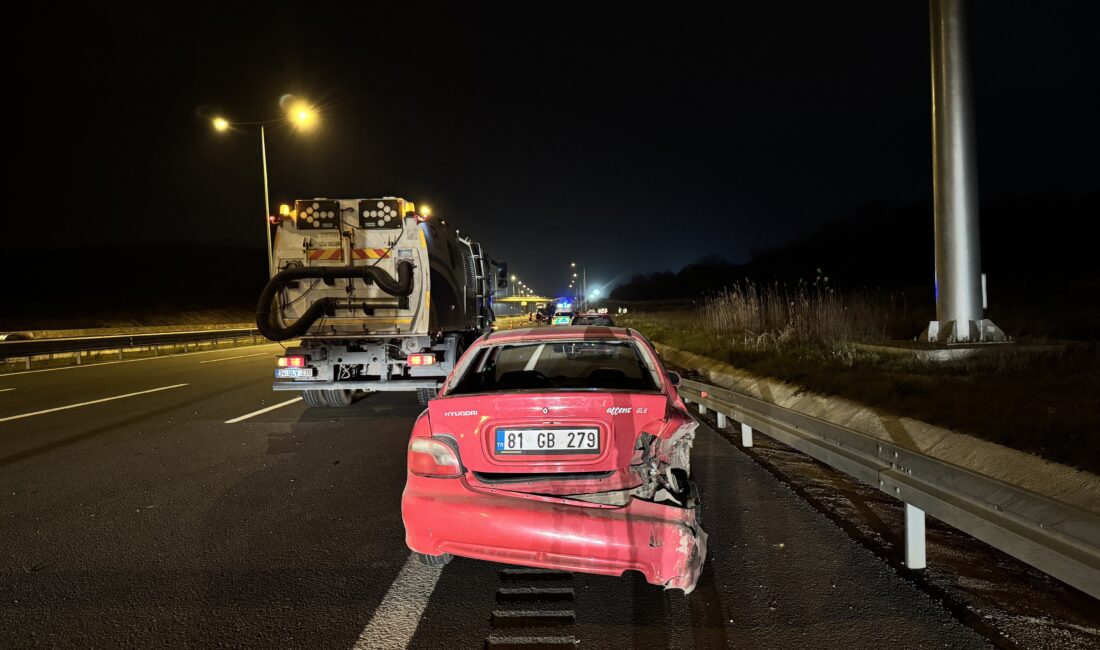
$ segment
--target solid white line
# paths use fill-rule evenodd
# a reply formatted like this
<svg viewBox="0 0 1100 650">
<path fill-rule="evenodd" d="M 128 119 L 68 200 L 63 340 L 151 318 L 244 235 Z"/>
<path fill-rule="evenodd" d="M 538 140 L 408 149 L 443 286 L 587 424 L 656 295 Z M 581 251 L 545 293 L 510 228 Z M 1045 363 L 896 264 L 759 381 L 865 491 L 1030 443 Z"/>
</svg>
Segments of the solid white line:
<svg viewBox="0 0 1100 650">
<path fill-rule="evenodd" d="M 56 412 L 120 399 L 141 395 L 162 391 L 190 385 L 186 383 L 179 384 L 125 394 L 74 404 L 23 414 L 0 418 L 0 422 L 3 422 Z"/>
<path fill-rule="evenodd" d="M 269 355 L 265 352 L 261 352 L 263 353 L 258 353 L 246 355 L 242 355 L 215 359 L 201 361 L 198 363 L 203 364 L 217 362 L 236 359 Z"/>
<path fill-rule="evenodd" d="M 81 365 L 77 365 L 4 373 L 0 373 L 0 377 L 7 377 L 19 375 L 77 369 L 98 367 L 117 364 L 170 359 L 178 357 L 200 354 L 208 354 L 216 352 L 225 352 L 225 349 L 207 350 L 141 358 L 91 363 Z M 274 343 L 265 343 L 256 345 L 240 346 L 237 347 L 251 347 L 274 346 L 280 344 Z"/>
<path fill-rule="evenodd" d="M 298 397 L 293 399 L 267 407 L 226 421 L 225 424 L 233 424 L 250 418 L 288 405 L 302 400 L 302 397 Z"/>
<path fill-rule="evenodd" d="M 444 568 L 426 566 L 410 555 L 355 644 L 352 650 L 387 650 L 408 647 Z"/>
<path fill-rule="evenodd" d="M 15 388 L 2 388 L 1 390 L 0 388 L 0 393 L 9 391 L 16 390 Z"/>
</svg>

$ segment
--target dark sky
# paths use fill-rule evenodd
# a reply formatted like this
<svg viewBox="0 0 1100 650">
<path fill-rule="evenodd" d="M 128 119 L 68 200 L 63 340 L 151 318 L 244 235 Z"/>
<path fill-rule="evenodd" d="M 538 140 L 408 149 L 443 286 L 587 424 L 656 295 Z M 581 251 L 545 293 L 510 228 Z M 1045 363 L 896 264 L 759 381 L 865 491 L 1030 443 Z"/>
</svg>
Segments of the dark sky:
<svg viewBox="0 0 1100 650">
<path fill-rule="evenodd" d="M 237 121 L 275 118 L 284 92 L 310 98 L 322 107 L 323 128 L 306 136 L 278 127 L 267 138 L 273 205 L 299 197 L 399 196 L 428 202 L 544 293 L 560 290 L 569 260 L 586 262 L 593 285 L 643 271 L 675 268 L 714 252 L 737 261 L 875 200 L 901 206 L 931 200 L 927 3 L 921 2 L 739 2 L 708 11 L 677 2 L 649 14 L 636 5 L 598 10 L 590 3 L 428 4 L 222 3 L 235 5 L 104 3 L 76 14 L 65 10 L 20 23 L 8 91 L 22 121 L 9 124 L 19 195 L 49 203 L 52 223 L 80 229 L 80 243 L 146 243 L 164 240 L 252 245 L 261 241 L 262 189 L 258 136 L 250 131 L 216 135 L 205 118 L 217 113 Z M 982 200 L 1018 193 L 1080 193 L 1097 187 L 1100 104 L 1097 87 L 1099 20 L 1091 2 L 976 2 L 972 24 Z M 4 220 L 5 244 L 40 235 L 33 218 Z"/>
</svg>

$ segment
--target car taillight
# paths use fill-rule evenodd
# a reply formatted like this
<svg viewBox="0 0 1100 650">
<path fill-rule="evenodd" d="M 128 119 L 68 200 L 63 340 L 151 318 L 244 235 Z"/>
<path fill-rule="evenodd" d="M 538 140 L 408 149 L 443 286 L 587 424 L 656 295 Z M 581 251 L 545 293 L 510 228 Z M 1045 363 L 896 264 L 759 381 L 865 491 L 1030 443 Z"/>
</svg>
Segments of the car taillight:
<svg viewBox="0 0 1100 650">
<path fill-rule="evenodd" d="M 283 357 L 278 357 L 277 362 L 278 367 L 289 367 L 300 368 L 305 366 L 306 357 L 302 356 L 285 356 Z"/>
<path fill-rule="evenodd" d="M 456 478 L 462 476 L 462 468 L 456 451 L 447 443 L 437 439 L 424 437 L 413 437 L 410 443 L 408 457 L 408 470 L 417 476 L 440 478 Z"/>
<path fill-rule="evenodd" d="M 436 362 L 436 358 L 434 354 L 428 354 L 418 353 L 416 354 L 409 354 L 407 358 L 407 363 L 412 366 L 421 366 L 434 365 Z"/>
</svg>

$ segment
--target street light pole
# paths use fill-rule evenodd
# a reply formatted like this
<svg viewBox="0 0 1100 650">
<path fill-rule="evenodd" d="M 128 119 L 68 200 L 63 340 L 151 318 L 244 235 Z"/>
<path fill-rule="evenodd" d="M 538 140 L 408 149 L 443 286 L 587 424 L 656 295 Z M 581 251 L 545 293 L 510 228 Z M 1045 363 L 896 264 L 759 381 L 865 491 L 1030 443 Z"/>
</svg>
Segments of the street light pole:
<svg viewBox="0 0 1100 650">
<path fill-rule="evenodd" d="M 269 277 L 274 276 L 274 266 L 272 248 L 270 214 L 269 187 L 266 154 L 266 142 L 264 124 L 260 125 L 262 163 L 264 187 L 265 213 L 264 217 L 266 244 L 266 249 L 269 272 Z"/>
<path fill-rule="evenodd" d="M 263 172 L 265 212 L 264 216 L 266 251 L 270 278 L 275 272 L 273 257 L 271 229 L 271 215 L 266 150 L 266 125 L 272 124 L 291 123 L 301 130 L 309 130 L 315 123 L 317 118 L 315 109 L 304 101 L 298 100 L 288 107 L 286 117 L 277 119 L 263 121 L 231 122 L 223 117 L 214 117 L 211 122 L 215 130 L 219 132 L 225 132 L 234 126 L 260 126 L 262 174 Z"/>
</svg>

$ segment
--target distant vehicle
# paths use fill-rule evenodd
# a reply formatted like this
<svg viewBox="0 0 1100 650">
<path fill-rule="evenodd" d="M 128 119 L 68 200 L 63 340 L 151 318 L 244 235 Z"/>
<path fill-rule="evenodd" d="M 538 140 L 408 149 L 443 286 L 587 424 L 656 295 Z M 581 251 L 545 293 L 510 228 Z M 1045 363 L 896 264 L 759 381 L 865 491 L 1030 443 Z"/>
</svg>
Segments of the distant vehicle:
<svg viewBox="0 0 1100 650">
<path fill-rule="evenodd" d="M 575 314 L 573 311 L 567 311 L 559 310 L 554 313 L 550 323 L 553 326 L 570 325 Z"/>
<path fill-rule="evenodd" d="M 664 368 L 649 342 L 635 331 L 619 328 L 562 327 L 503 331 L 481 338 L 466 351 L 434 400 L 414 424 L 408 449 L 408 474 L 401 504 L 407 544 L 422 563 L 440 567 L 456 556 L 537 567 L 618 576 L 629 570 L 642 572 L 649 583 L 690 593 L 694 589 L 706 556 L 706 535 L 699 525 L 697 492 L 690 478 L 690 453 L 697 426 L 677 393 L 680 377 Z"/>
<path fill-rule="evenodd" d="M 605 313 L 586 313 L 574 316 L 571 323 L 572 325 L 589 326 L 603 326 L 612 327 L 615 325 L 611 316 Z"/>
<path fill-rule="evenodd" d="M 494 290 L 507 286 L 507 265 L 490 260 L 478 242 L 460 236 L 457 230 L 400 197 L 366 199 L 313 199 L 296 201 L 293 210 L 284 205 L 275 235 L 273 273 L 261 296 L 257 309 L 257 326 L 272 341 L 302 340 L 277 360 L 275 391 L 302 391 L 305 403 L 313 408 L 350 406 L 356 391 L 415 391 L 423 404 L 433 396 L 463 350 L 492 328 Z"/>
</svg>

